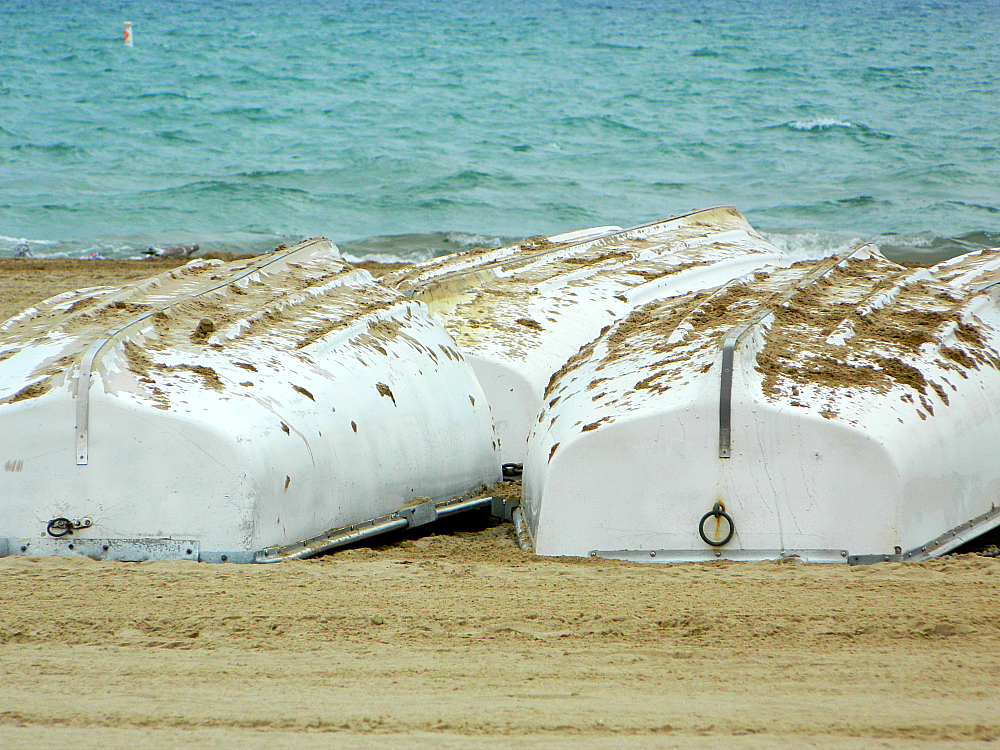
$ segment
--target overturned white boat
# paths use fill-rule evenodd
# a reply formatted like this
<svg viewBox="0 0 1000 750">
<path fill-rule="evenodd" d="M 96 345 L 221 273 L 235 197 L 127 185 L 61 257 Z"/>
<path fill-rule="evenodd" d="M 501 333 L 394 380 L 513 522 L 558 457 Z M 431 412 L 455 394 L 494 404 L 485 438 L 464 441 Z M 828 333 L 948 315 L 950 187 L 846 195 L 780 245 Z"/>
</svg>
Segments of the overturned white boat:
<svg viewBox="0 0 1000 750">
<path fill-rule="evenodd" d="M 783 253 L 760 237 L 734 208 L 720 206 L 624 230 L 617 227 L 601 227 L 545 238 L 537 238 L 496 250 L 475 250 L 431 260 L 383 278 L 383 282 L 428 305 L 442 320 L 474 369 L 493 412 L 504 463 L 523 463 L 528 435 L 544 405 L 543 395 L 551 378 L 578 349 L 636 307 L 656 298 L 712 288 L 763 266 L 788 262 Z"/>
<path fill-rule="evenodd" d="M 500 478 L 499 452 L 485 397 L 459 349 L 425 307 L 373 282 L 370 275 L 344 264 L 330 241 L 314 240 L 246 262 L 199 261 L 121 289 L 97 288 L 59 295 L 0 324 L 0 554 L 75 554 L 122 560 L 166 558 L 239 562 L 286 557 L 272 553 L 276 547 L 323 548 L 313 538 L 327 531 L 390 515 L 419 498 L 421 518 L 434 516 L 434 506 Z"/>
<path fill-rule="evenodd" d="M 659 562 L 796 557 L 810 561 L 916 560 L 944 553 L 1000 524 L 1000 319 L 995 294 L 1000 273 L 1000 252 L 979 252 L 926 269 L 912 270 L 889 262 L 870 244 L 833 258 L 754 272 L 715 288 L 648 301 L 576 353 L 546 388 L 547 404 L 530 438 L 524 473 L 523 507 L 536 551 L 544 555 L 594 556 Z"/>
</svg>

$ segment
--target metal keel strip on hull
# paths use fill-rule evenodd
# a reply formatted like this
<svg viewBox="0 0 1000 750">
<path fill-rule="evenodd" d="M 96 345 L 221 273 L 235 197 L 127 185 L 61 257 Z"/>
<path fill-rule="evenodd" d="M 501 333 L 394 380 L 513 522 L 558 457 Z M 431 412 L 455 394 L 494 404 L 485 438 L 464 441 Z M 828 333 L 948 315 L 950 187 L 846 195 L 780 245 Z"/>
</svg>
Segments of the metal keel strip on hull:
<svg viewBox="0 0 1000 750">
<path fill-rule="evenodd" d="M 331 530 L 315 537 L 285 546 L 265 548 L 254 554 L 254 563 L 270 563 L 308 558 L 370 538 L 392 532 L 421 526 L 447 516 L 478 509 L 489 508 L 492 514 L 499 517 L 510 517 L 503 498 L 488 496 L 470 499 L 455 499 L 438 503 L 428 502 L 413 506 L 357 524 Z"/>
<path fill-rule="evenodd" d="M 755 562 L 786 559 L 814 563 L 848 563 L 849 554 L 846 550 L 826 549 L 798 549 L 780 550 L 776 549 L 674 550 L 656 549 L 658 550 L 591 550 L 590 557 L 634 562 L 675 564 L 680 563 L 704 562 L 723 560 L 742 562 Z"/>
<path fill-rule="evenodd" d="M 755 313 L 749 322 L 732 328 L 723 338 L 721 346 L 723 354 L 720 388 L 719 435 L 719 457 L 725 459 L 731 458 L 731 413 L 733 365 L 736 347 L 744 334 L 760 323 L 772 312 L 774 308 L 787 302 L 799 291 L 817 282 L 829 273 L 838 265 L 862 250 L 874 246 L 869 243 L 862 243 L 841 254 L 836 255 L 819 265 L 803 279 L 771 303 Z"/>
<path fill-rule="evenodd" d="M 401 292 L 409 297 L 418 297 L 467 276 L 477 277 L 485 272 L 495 274 L 497 269 L 503 271 L 514 264 L 519 271 L 534 261 L 551 259 L 559 253 L 570 254 L 626 240 L 641 240 L 655 233 L 658 229 L 675 223 L 684 218 L 715 209 L 701 209 L 663 219 L 656 220 L 625 229 L 618 229 L 583 239 L 554 242 L 552 246 L 534 253 L 522 255 L 509 255 L 516 245 L 495 250 L 496 259 L 486 263 L 476 264 L 430 279 L 410 283 L 408 288 L 400 288 Z M 474 278 L 473 282 L 478 284 L 478 278 Z"/>
<path fill-rule="evenodd" d="M 87 465 L 89 460 L 89 392 L 93 367 L 104 347 L 119 336 L 155 315 L 163 312 L 176 305 L 218 290 L 260 271 L 268 266 L 321 241 L 317 239 L 300 244 L 279 255 L 265 256 L 265 259 L 252 263 L 250 267 L 223 281 L 186 298 L 152 310 L 139 316 L 115 329 L 105 337 L 95 340 L 83 356 L 76 386 L 76 444 L 77 448 L 76 459 L 77 465 Z"/>
<path fill-rule="evenodd" d="M 202 558 L 199 540 L 141 538 L 133 539 L 100 539 L 65 536 L 57 538 L 48 537 L 28 539 L 0 539 L 0 557 L 12 555 L 87 557 L 96 560 L 127 562 L 137 562 L 167 560 L 184 560 L 197 561 Z"/>
<path fill-rule="evenodd" d="M 978 537 L 1000 525 L 1000 508 L 994 508 L 955 528 L 948 531 L 931 541 L 901 554 L 849 555 L 848 562 L 852 565 L 861 565 L 882 562 L 918 562 L 947 554 L 963 544 Z"/>
</svg>

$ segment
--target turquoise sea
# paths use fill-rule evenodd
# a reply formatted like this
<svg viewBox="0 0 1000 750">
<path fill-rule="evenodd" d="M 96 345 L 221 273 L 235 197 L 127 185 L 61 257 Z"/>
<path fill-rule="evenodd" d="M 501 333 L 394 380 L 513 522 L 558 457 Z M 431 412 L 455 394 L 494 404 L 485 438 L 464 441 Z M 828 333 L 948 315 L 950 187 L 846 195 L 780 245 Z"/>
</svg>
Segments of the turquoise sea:
<svg viewBox="0 0 1000 750">
<path fill-rule="evenodd" d="M 557 0 L 476 2 L 469 0 L 141 0 L 3 0 L 0 8 L 0 256 L 26 237 L 35 256 L 131 257 L 146 246 L 198 241 L 204 250 L 262 251 L 306 237 L 330 236 L 352 257 L 417 258 L 478 244 L 607 224 L 632 225 L 707 205 L 734 204 L 766 235 L 799 255 L 827 253 L 860 238 L 874 239 L 891 258 L 937 259 L 1000 241 L 1000 0 L 922 1 Z M 133 23 L 134 47 L 122 44 L 125 21 Z"/>
</svg>

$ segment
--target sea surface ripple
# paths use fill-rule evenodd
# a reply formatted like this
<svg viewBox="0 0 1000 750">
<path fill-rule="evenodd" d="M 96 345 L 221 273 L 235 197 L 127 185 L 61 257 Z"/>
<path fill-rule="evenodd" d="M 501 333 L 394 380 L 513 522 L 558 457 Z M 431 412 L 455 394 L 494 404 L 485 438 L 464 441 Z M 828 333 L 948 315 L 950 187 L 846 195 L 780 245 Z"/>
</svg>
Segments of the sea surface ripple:
<svg viewBox="0 0 1000 750">
<path fill-rule="evenodd" d="M 933 259 L 1000 242 L 1000 62 L 997 51 L 1000 7 L 996 0 L 752 1 L 539 0 L 535 3 L 410 0 L 142 0 L 7 0 L 0 10 L 0 256 L 26 237 L 36 255 L 129 256 L 148 245 L 190 241 L 218 250 L 261 251 L 305 237 L 327 235 L 353 257 L 417 258 L 462 247 L 610 223 L 626 226 L 710 205 L 733 204 L 774 241 L 802 256 L 828 253 L 859 239 L 871 239 L 899 258 Z M 135 47 L 122 44 L 123 22 L 133 22 Z"/>
</svg>

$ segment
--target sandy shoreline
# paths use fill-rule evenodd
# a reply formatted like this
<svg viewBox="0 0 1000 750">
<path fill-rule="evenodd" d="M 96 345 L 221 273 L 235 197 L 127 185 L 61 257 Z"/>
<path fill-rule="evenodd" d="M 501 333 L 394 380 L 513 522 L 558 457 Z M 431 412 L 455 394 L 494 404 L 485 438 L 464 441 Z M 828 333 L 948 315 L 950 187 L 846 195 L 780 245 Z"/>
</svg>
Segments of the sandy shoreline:
<svg viewBox="0 0 1000 750">
<path fill-rule="evenodd" d="M 175 563 L 119 564 L 67 559 L 9 558 L 0 560 L 0 741 L 9 747 L 240 746 L 252 748 L 306 741 L 310 746 L 407 747 L 906 747 L 977 747 L 1000 737 L 1000 560 L 967 555 L 917 564 L 890 564 L 859 568 L 774 563 L 643 566 L 599 560 L 544 559 L 517 550 L 510 527 L 474 517 L 424 536 L 401 537 L 386 546 L 345 551 L 322 559 L 266 567 Z M 137 280 L 177 264 L 159 261 L 17 261 L 0 259 L 0 319 L 66 289 Z"/>
</svg>

